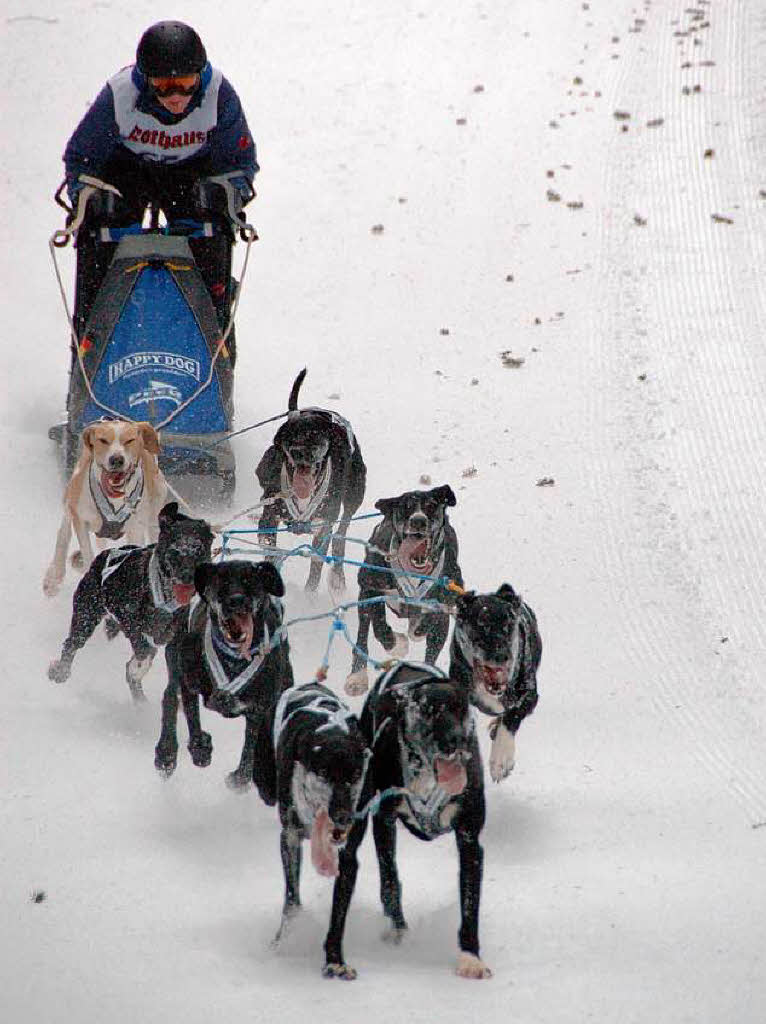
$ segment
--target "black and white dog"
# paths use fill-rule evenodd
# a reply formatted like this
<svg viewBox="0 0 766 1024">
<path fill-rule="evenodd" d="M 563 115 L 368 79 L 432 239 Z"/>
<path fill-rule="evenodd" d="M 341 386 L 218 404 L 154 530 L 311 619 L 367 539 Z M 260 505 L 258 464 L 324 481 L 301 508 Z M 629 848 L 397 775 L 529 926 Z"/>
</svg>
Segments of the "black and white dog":
<svg viewBox="0 0 766 1024">
<path fill-rule="evenodd" d="M 235 788 L 254 782 L 263 800 L 270 805 L 276 804 L 276 771 L 270 733 L 271 718 L 281 693 L 293 683 L 287 635 L 282 632 L 284 585 L 277 569 L 267 562 L 255 563 L 236 560 L 219 564 L 208 563 L 198 567 L 193 581 L 201 600 L 190 610 L 186 627 L 166 648 L 168 683 L 163 699 L 162 731 L 155 752 L 155 766 L 168 776 L 176 767 L 178 745 L 176 727 L 179 692 L 189 731 L 189 750 L 194 764 L 205 768 L 212 759 L 212 738 L 200 725 L 199 696 L 207 707 L 227 717 L 245 717 L 245 739 L 239 766 L 226 780 Z"/>
<path fill-rule="evenodd" d="M 300 881 L 302 841 L 309 838 L 312 864 L 321 876 L 336 877 L 338 873 L 338 852 L 345 842 L 356 810 L 370 753 L 355 716 L 328 688 L 316 682 L 285 690 L 275 710 L 273 733 L 277 770 L 277 785 L 281 826 L 280 847 L 285 880 L 285 894 L 281 923 L 275 942 L 282 937 L 290 919 L 300 907 Z"/>
<path fill-rule="evenodd" d="M 480 959 L 478 925 L 484 854 L 479 840 L 485 818 L 482 763 L 474 723 L 465 688 L 439 670 L 426 664 L 402 662 L 378 678 L 364 705 L 360 725 L 373 754 L 362 790 L 359 811 L 339 858 L 339 874 L 334 887 L 332 916 L 325 944 L 325 976 L 353 979 L 357 972 L 344 961 L 342 945 L 346 917 L 354 889 L 358 867 L 357 852 L 367 828 L 366 810 L 370 812 L 380 873 L 380 888 L 383 911 L 390 924 L 390 938 L 398 943 L 407 927 L 401 904 L 401 887 L 396 864 L 396 824 L 399 819 L 414 836 L 427 841 L 453 830 L 459 857 L 460 924 L 456 973 L 467 978 L 490 978 L 491 972 Z"/>
<path fill-rule="evenodd" d="M 512 771 L 515 761 L 515 735 L 523 719 L 535 709 L 538 699 L 536 675 L 542 656 L 542 645 L 535 613 L 506 582 L 493 594 L 466 593 L 457 598 L 455 626 L 450 651 L 450 676 L 462 682 L 472 704 L 486 714 L 496 716 L 491 728 L 492 743 L 489 766 L 492 780 L 498 783 Z"/>
<path fill-rule="evenodd" d="M 134 701 L 145 700 L 141 681 L 150 668 L 158 646 L 169 642 L 181 626 L 194 592 L 194 575 L 198 566 L 210 558 L 213 534 L 207 522 L 180 514 L 176 502 L 164 505 L 159 514 L 159 534 L 157 543 L 144 547 L 129 545 L 100 552 L 80 581 L 73 597 L 73 610 L 69 633 L 63 644 L 60 658 L 50 663 L 48 677 L 59 684 L 69 679 L 75 654 L 89 639 L 102 619 L 108 615 L 107 625 L 110 638 L 122 631 L 132 644 L 133 656 L 126 664 L 126 678 Z"/>
<path fill-rule="evenodd" d="M 332 536 L 332 556 L 342 559 L 345 551 L 345 537 L 350 520 L 363 501 L 366 482 L 366 468 L 358 442 L 348 421 L 333 411 L 317 408 L 297 409 L 298 392 L 307 373 L 304 368 L 294 381 L 289 398 L 287 420 L 279 429 L 256 469 L 256 475 L 263 489 L 264 510 L 258 522 L 259 530 L 273 529 L 284 522 L 295 533 L 313 533 L 313 547 L 324 557 L 328 551 L 331 531 L 343 507 L 343 514 Z M 339 594 L 346 588 L 342 561 L 332 564 L 329 583 L 332 592 Z M 314 557 L 305 588 L 314 592 L 319 584 L 323 563 L 322 558 Z M 259 539 L 266 547 L 275 545 L 274 533 L 262 533 Z"/>
<path fill-rule="evenodd" d="M 386 603 L 361 604 L 358 609 L 358 635 L 350 673 L 344 687 L 349 695 L 359 695 L 367 691 L 368 678 L 365 660 L 370 624 L 376 638 L 393 658 L 404 658 L 407 654 L 410 640 L 426 639 L 425 662 L 434 665 L 446 641 L 449 629 L 448 608 L 425 610 L 416 602 L 437 601 L 442 605 L 450 605 L 456 597 L 443 582 L 446 577 L 462 588 L 462 576 L 458 561 L 458 540 L 446 514 L 446 508 L 455 506 L 456 499 L 451 487 L 446 485 L 426 491 L 410 491 L 396 497 L 378 500 L 374 506 L 385 515 L 373 532 L 366 548 L 365 562 L 369 565 L 359 569 L 359 601 L 384 597 Z M 386 605 L 397 617 L 408 619 L 408 635 L 395 632 L 386 622 Z"/>
</svg>

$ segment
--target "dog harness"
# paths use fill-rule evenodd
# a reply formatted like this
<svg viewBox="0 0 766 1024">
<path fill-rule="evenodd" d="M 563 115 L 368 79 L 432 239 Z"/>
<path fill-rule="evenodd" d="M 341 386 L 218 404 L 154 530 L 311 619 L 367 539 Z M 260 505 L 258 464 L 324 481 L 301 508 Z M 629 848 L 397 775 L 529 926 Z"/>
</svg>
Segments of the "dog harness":
<svg viewBox="0 0 766 1024">
<path fill-rule="evenodd" d="M 435 566 L 430 574 L 434 578 L 412 578 L 406 574 L 408 570 L 403 568 L 398 558 L 398 546 L 393 547 L 397 536 L 393 536 L 389 551 L 388 560 L 391 566 L 398 571 L 394 576 L 396 590 L 389 590 L 384 593 L 386 604 L 390 610 L 400 617 L 405 617 L 407 613 L 406 608 L 408 600 L 415 601 L 423 600 L 434 586 L 443 571 L 446 556 L 446 550 L 442 547 Z"/>
<path fill-rule="evenodd" d="M 328 457 L 321 477 L 311 497 L 304 503 L 290 492 L 290 482 L 286 464 L 282 464 L 280 481 L 283 501 L 289 517 L 299 523 L 308 523 L 324 500 L 328 491 L 332 473 L 332 460 Z"/>
<path fill-rule="evenodd" d="M 270 633 L 265 615 L 264 619 L 262 640 L 258 648 L 252 649 L 252 658 L 242 671 L 232 676 L 225 666 L 224 661 L 232 664 L 244 660 L 236 649 L 232 647 L 213 634 L 211 617 L 208 616 L 204 632 L 203 649 L 207 667 L 218 689 L 235 695 L 240 693 L 251 681 L 263 665 L 273 646 L 273 638 L 278 632 L 283 635 L 281 630 L 282 612 L 281 602 L 270 597 L 271 604 L 279 609 L 279 624 L 274 633 Z M 219 649 L 224 656 L 223 662 L 219 655 Z"/>
<path fill-rule="evenodd" d="M 334 727 L 340 728 L 345 733 L 349 732 L 349 720 L 355 717 L 348 707 L 336 697 L 318 684 L 310 683 L 300 687 L 291 687 L 284 691 L 279 700 L 276 709 L 273 730 L 273 743 L 276 751 L 283 730 L 289 720 L 300 711 L 306 711 L 324 718 L 324 722 L 316 728 L 315 732 L 322 732 Z"/>
<path fill-rule="evenodd" d="M 314 729 L 317 734 L 336 727 L 349 734 L 349 720 L 356 718 L 345 704 L 319 684 L 309 683 L 297 688 L 291 687 L 283 692 L 276 707 L 273 731 L 273 744 L 276 753 L 284 727 L 299 712 L 306 711 L 325 720 Z M 304 765 L 296 764 L 293 772 L 292 783 L 292 794 L 296 812 L 305 827 L 309 828 L 319 810 L 328 810 L 332 791 L 331 783 L 306 769 Z M 363 771 L 358 782 L 351 787 L 351 804 L 356 806 L 364 781 L 372 751 L 366 750 Z"/>
<path fill-rule="evenodd" d="M 143 496 L 144 486 L 144 476 L 141 464 L 137 463 L 130 478 L 134 481 L 131 491 L 126 494 L 122 504 L 119 508 L 115 508 L 104 493 L 100 481 L 100 470 L 95 462 L 91 462 L 89 476 L 89 484 L 92 497 L 102 520 L 101 526 L 95 535 L 100 538 L 115 540 L 119 539 L 123 536 L 125 523 L 135 511 Z"/>
<path fill-rule="evenodd" d="M 103 585 L 108 579 L 126 560 L 130 555 L 139 550 L 138 546 L 134 545 L 124 545 L 120 547 L 110 550 L 104 563 L 101 574 L 101 584 Z"/>
<path fill-rule="evenodd" d="M 429 836 L 444 834 L 451 829 L 451 822 L 445 822 L 442 816 L 445 809 L 454 797 L 438 784 L 433 768 L 433 753 L 420 745 L 405 742 L 401 730 L 397 728 L 404 786 L 387 791 L 373 800 L 365 811 L 374 813 L 382 800 L 391 795 L 400 795 L 404 801 L 404 812 L 417 829 Z M 435 680 L 442 681 L 448 678 L 444 672 L 429 664 L 408 662 L 407 666 L 421 670 L 421 676 L 403 683 L 391 682 L 403 666 L 397 665 L 387 671 L 378 684 L 378 693 L 382 694 L 389 688 L 405 693 L 424 683 Z M 388 717 L 379 725 L 373 722 L 375 728 L 373 746 L 382 732 L 392 721 Z M 474 723 L 471 717 L 472 728 Z"/>
<path fill-rule="evenodd" d="M 173 613 L 185 605 L 178 601 L 174 595 L 171 581 L 163 574 L 155 548 L 150 558 L 148 569 L 148 575 L 150 590 L 155 608 L 169 613 Z"/>
</svg>

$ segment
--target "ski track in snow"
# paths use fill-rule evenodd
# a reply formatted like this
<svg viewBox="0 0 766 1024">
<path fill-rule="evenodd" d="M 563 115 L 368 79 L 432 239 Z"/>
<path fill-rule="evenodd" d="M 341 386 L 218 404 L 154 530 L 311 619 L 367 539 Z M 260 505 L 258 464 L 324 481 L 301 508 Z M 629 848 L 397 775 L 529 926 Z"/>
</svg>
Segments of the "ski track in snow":
<svg viewBox="0 0 766 1024">
<path fill-rule="evenodd" d="M 238 762 L 242 725 L 205 714 L 215 745 L 210 769 L 194 769 L 182 742 L 176 775 L 161 781 L 151 767 L 165 673 L 161 655 L 144 681 L 149 705 L 132 707 L 124 680 L 125 648 L 97 634 L 79 655 L 67 686 L 52 687 L 44 673 L 67 628 L 73 577 L 55 602 L 43 602 L 39 585 L 53 545 L 61 490 L 45 433 L 60 404 L 69 357 L 44 240 L 59 223 L 48 197 L 58 182 L 58 155 L 85 101 L 131 54 L 132 40 L 160 14 L 148 2 L 56 6 L 56 23 L 12 0 L 3 22 L 9 137 L 25 138 L 0 156 L 8 240 L 0 256 L 11 302 L 3 424 L 7 437 L 4 527 L 7 701 L 0 731 L 7 773 L 0 795 L 4 822 L 0 1011 L 20 1024 L 255 1021 L 484 1021 L 757 1024 L 765 1017 L 762 854 L 766 837 L 764 549 L 759 530 L 764 482 L 762 233 L 765 106 L 760 98 L 766 16 L 745 0 L 562 0 L 445 4 L 399 0 L 384 6 L 337 0 L 322 7 L 232 2 L 223 14 L 191 1 L 179 16 L 195 24 L 245 100 L 263 166 L 252 218 L 260 232 L 238 321 L 237 427 L 277 412 L 299 367 L 309 365 L 304 397 L 321 405 L 331 393 L 355 427 L 369 468 L 367 501 L 416 486 L 421 473 L 454 486 L 459 502 L 452 514 L 467 584 L 482 589 L 511 581 L 538 612 L 544 642 L 540 706 L 519 732 L 517 769 L 501 787 L 488 782 L 481 953 L 496 977 L 477 986 L 452 977 L 458 914 L 454 842 L 421 843 L 399 830 L 399 861 L 410 933 L 400 949 L 384 944 L 372 841 L 366 838 L 344 945 L 360 976 L 353 985 L 322 981 L 319 973 L 332 893 L 303 860 L 303 912 L 276 954 L 268 947 L 279 921 L 283 887 L 275 815 L 253 796 L 228 793 L 222 776 Z M 297 682 L 311 678 L 328 642 L 324 626 L 295 625 L 290 636 Z M 238 506 L 258 500 L 251 470 L 271 435 L 268 428 L 237 439 Z M 288 618 L 329 607 L 326 593 L 312 604 L 302 592 L 308 560 L 286 567 Z M 336 636 L 329 682 L 340 692 L 352 655 Z M 500 365 L 505 349 L 525 360 L 517 370 Z"/>
</svg>

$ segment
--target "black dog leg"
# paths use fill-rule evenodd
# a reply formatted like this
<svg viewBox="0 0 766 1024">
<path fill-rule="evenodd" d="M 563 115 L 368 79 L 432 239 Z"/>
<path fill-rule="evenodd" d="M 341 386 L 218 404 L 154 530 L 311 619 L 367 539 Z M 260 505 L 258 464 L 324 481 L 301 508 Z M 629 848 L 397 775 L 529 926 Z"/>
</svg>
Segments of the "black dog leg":
<svg viewBox="0 0 766 1024">
<path fill-rule="evenodd" d="M 194 765 L 200 767 L 206 767 L 210 765 L 212 758 L 212 736 L 201 728 L 199 702 L 199 696 L 186 688 L 182 682 L 181 687 L 181 697 L 189 734 L 188 748 Z"/>
<path fill-rule="evenodd" d="M 330 533 L 331 527 L 328 525 L 314 535 L 313 540 L 313 547 L 317 555 L 312 554 L 309 575 L 305 587 L 306 592 L 311 593 L 315 592 L 318 588 L 324 563 L 323 559 L 327 552 L 330 542 Z"/>
<path fill-rule="evenodd" d="M 481 979 L 491 977 L 491 972 L 481 960 L 479 954 L 478 924 L 483 866 L 483 851 L 478 836 L 475 832 L 457 828 L 455 832 L 459 858 L 459 883 L 461 918 L 461 923 L 458 935 L 460 953 L 456 971 L 462 977 Z"/>
<path fill-rule="evenodd" d="M 337 560 L 332 563 L 330 571 L 329 586 L 332 595 L 337 599 L 344 594 L 346 586 L 343 560 L 345 553 L 346 534 L 350 522 L 350 518 L 343 518 L 337 525 L 332 541 L 332 555 Z"/>
<path fill-rule="evenodd" d="M 178 688 L 177 681 L 170 676 L 162 698 L 162 718 L 161 733 L 155 749 L 155 768 L 163 774 L 169 777 L 174 772 L 177 765 L 177 755 L 178 747 L 177 734 Z"/>
<path fill-rule="evenodd" d="M 244 791 L 253 780 L 253 766 L 257 732 L 257 724 L 248 714 L 245 718 L 245 735 L 240 760 L 238 767 L 227 775 L 226 782 L 227 786 L 233 790 Z"/>
<path fill-rule="evenodd" d="M 391 931 L 383 937 L 397 944 L 401 941 L 407 925 L 403 915 L 401 903 L 401 887 L 396 864 L 396 819 L 378 814 L 373 817 L 373 833 L 378 860 L 380 876 L 380 896 L 385 916 L 390 920 Z"/>
<path fill-rule="evenodd" d="M 356 643 L 356 648 L 353 653 L 351 671 L 345 681 L 345 692 L 353 696 L 365 693 L 368 688 L 367 660 L 364 656 L 368 651 L 368 640 L 371 621 L 371 609 L 378 606 L 359 604 L 358 609 L 358 629 Z M 372 595 L 364 592 L 360 592 L 360 601 Z"/>
<path fill-rule="evenodd" d="M 286 933 L 290 921 L 300 909 L 300 878 L 302 858 L 302 844 L 299 836 L 295 829 L 283 827 L 281 831 L 280 842 L 280 849 L 285 881 L 285 895 L 280 925 L 273 942 L 274 947 L 278 944 Z"/>
<path fill-rule="evenodd" d="M 134 702 L 140 703 L 146 700 L 142 685 L 142 680 L 151 667 L 157 650 L 146 639 L 142 633 L 135 629 L 125 630 L 133 650 L 133 656 L 126 664 L 126 679 Z"/>
<path fill-rule="evenodd" d="M 427 621 L 425 662 L 430 665 L 434 665 L 446 642 L 449 628 L 449 620 L 448 616 L 440 614 L 426 616 Z M 426 626 L 425 621 L 422 626 Z"/>
<path fill-rule="evenodd" d="M 106 612 L 101 590 L 100 574 L 89 571 L 78 584 L 73 600 L 73 609 L 69 633 L 63 644 L 60 658 L 51 662 L 48 669 L 48 678 L 57 683 L 64 683 L 71 675 L 71 666 L 76 653 L 90 638 Z"/>
<path fill-rule="evenodd" d="M 351 980 L 357 978 L 356 970 L 344 962 L 342 948 L 342 944 L 346 918 L 354 890 L 358 869 L 357 850 L 363 839 L 367 828 L 367 816 L 352 826 L 346 845 L 339 853 L 339 874 L 334 885 L 332 910 L 330 924 L 324 945 L 326 960 L 322 973 L 324 977 Z"/>
</svg>

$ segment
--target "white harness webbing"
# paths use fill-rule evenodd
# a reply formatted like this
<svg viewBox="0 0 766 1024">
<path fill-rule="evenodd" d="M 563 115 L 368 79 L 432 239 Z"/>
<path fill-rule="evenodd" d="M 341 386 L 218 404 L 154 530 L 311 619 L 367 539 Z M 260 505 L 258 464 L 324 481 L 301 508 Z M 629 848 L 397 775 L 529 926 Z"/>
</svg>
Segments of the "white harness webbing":
<svg viewBox="0 0 766 1024">
<path fill-rule="evenodd" d="M 212 637 L 212 624 L 209 616 L 205 627 L 203 647 L 207 666 L 216 684 L 217 688 L 235 695 L 242 691 L 253 678 L 262 666 L 271 649 L 271 639 L 265 617 L 264 621 L 262 642 L 255 652 L 246 668 L 233 678 L 229 678 L 216 650 Z M 236 657 L 235 651 L 231 656 Z"/>
<path fill-rule="evenodd" d="M 398 572 L 394 575 L 397 591 L 388 591 L 385 596 L 386 604 L 396 613 L 401 606 L 401 601 L 414 600 L 423 600 L 441 576 L 445 562 L 446 552 L 443 547 L 433 571 L 428 575 L 434 578 L 412 578 L 406 575 L 398 575 L 408 572 L 401 564 L 393 547 L 393 540 L 389 555 L 390 565 Z"/>
<path fill-rule="evenodd" d="M 108 553 L 101 575 L 101 581 L 102 585 L 106 582 L 111 575 L 120 567 L 128 556 L 139 549 L 136 545 L 125 545 L 118 548 L 111 549 Z"/>
<path fill-rule="evenodd" d="M 89 476 L 89 483 L 92 496 L 103 521 L 104 525 L 111 525 L 122 526 L 133 513 L 143 497 L 144 483 L 144 474 L 141 462 L 137 462 L 130 479 L 134 480 L 133 486 L 130 492 L 125 495 L 122 505 L 118 508 L 114 507 L 103 491 L 100 480 L 101 467 L 97 467 L 96 462 L 91 462 Z"/>
<path fill-rule="evenodd" d="M 172 586 L 169 587 L 161 572 L 155 549 L 151 556 L 148 568 L 148 574 L 150 590 L 154 606 L 159 610 L 172 613 L 184 606 L 175 597 L 172 590 Z"/>
<path fill-rule="evenodd" d="M 291 486 L 286 464 L 282 465 L 280 478 L 283 501 L 290 517 L 298 521 L 309 521 L 324 500 L 328 491 L 332 473 L 332 460 L 328 457 L 323 473 L 311 497 L 307 499 L 305 504 L 292 493 Z"/>
<path fill-rule="evenodd" d="M 336 698 L 332 698 L 328 693 L 311 683 L 298 688 L 292 687 L 284 691 L 277 704 L 273 728 L 273 743 L 276 751 L 283 730 L 289 720 L 300 711 L 306 711 L 324 718 L 324 723 L 317 727 L 316 732 L 321 732 L 337 726 L 345 733 L 349 732 L 348 721 L 355 716 L 346 705 Z M 298 705 L 299 701 L 310 695 L 311 699 L 308 703 Z M 336 708 L 326 707 L 334 699 L 337 704 Z M 299 706 L 290 707 L 294 704 Z"/>
</svg>

